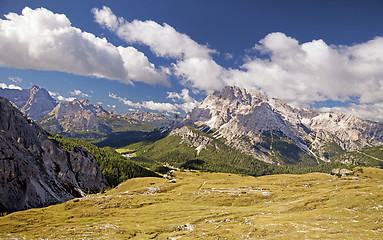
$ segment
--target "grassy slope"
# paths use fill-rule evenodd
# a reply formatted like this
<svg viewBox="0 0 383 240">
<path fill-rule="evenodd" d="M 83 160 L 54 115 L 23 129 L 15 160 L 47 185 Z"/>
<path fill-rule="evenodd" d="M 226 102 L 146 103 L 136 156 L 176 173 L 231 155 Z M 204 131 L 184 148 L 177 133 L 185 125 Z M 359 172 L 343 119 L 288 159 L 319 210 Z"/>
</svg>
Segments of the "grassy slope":
<svg viewBox="0 0 383 240">
<path fill-rule="evenodd" d="M 330 159 L 334 161 L 341 160 L 346 160 L 353 163 L 354 164 L 363 165 L 374 166 L 378 166 L 383 167 L 383 146 L 376 146 L 378 147 L 373 147 L 361 149 L 360 151 L 349 152 L 339 155 L 333 157 Z"/>
<path fill-rule="evenodd" d="M 130 178 L 139 177 L 143 177 L 147 176 L 150 177 L 159 176 L 153 172 L 142 167 L 127 159 L 113 149 L 109 147 L 100 148 L 90 143 L 76 139 L 70 138 L 66 138 L 59 135 L 52 135 L 50 138 L 58 143 L 61 147 L 65 148 L 68 152 L 72 150 L 75 146 L 81 145 L 83 147 L 94 156 L 96 161 L 110 186 L 115 186 L 124 181 Z"/>
<path fill-rule="evenodd" d="M 364 168 L 358 179 L 334 177 L 326 174 L 314 173 L 302 175 L 274 175 L 255 178 L 223 173 L 175 172 L 175 183 L 164 179 L 154 178 L 131 179 L 106 193 L 94 195 L 41 209 L 35 209 L 13 213 L 1 218 L 0 227 L 0 239 L 22 238 L 33 239 L 42 238 L 59 239 L 72 238 L 125 239 L 129 238 L 138 239 L 166 239 L 170 237 L 184 237 L 181 239 L 194 239 L 198 238 L 211 239 L 223 238 L 232 239 L 306 239 L 383 239 L 383 233 L 383 179 L 383 170 L 372 168 Z M 189 226 L 189 230 L 181 230 L 183 225 Z"/>
<path fill-rule="evenodd" d="M 191 147 L 184 143 L 180 145 L 181 138 L 177 136 L 168 136 L 152 144 L 148 144 L 138 143 L 127 146 L 126 149 L 135 150 L 136 158 L 132 158 L 131 160 L 146 167 L 150 168 L 154 165 L 169 164 L 176 167 L 182 167 L 190 169 L 206 170 L 208 171 L 232 173 L 243 174 L 257 176 L 269 174 L 286 173 L 303 173 L 319 171 L 320 172 L 329 172 L 333 169 L 342 165 L 336 162 L 330 164 L 324 163 L 318 165 L 316 161 L 305 154 L 307 159 L 302 158 L 291 164 L 286 164 L 279 166 L 272 164 L 268 164 L 255 158 L 230 147 L 229 147 L 219 140 L 213 138 L 212 136 L 193 129 L 193 130 L 206 137 L 211 138 L 212 142 L 207 148 L 200 151 L 198 156 L 195 147 Z M 293 150 L 284 149 L 282 140 L 278 142 L 274 142 L 274 152 L 284 152 L 285 155 L 297 156 L 304 153 L 294 146 Z"/>
</svg>

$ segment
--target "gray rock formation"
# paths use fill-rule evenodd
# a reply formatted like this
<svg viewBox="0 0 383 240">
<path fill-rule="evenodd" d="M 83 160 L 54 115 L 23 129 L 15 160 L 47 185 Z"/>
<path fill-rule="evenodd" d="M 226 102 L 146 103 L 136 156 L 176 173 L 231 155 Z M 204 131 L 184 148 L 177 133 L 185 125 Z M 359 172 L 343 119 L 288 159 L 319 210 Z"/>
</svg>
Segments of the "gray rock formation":
<svg viewBox="0 0 383 240">
<path fill-rule="evenodd" d="M 145 111 L 138 111 L 140 112 L 130 113 L 125 115 L 127 116 L 134 119 L 141 121 L 151 122 L 161 120 L 159 121 L 168 120 L 168 118 L 164 116 L 164 115 L 160 113 L 156 113 Z"/>
<path fill-rule="evenodd" d="M 43 88 L 40 88 L 34 85 L 29 89 L 18 90 L 16 89 L 4 89 L 0 88 L 0 96 L 5 97 L 10 101 L 14 103 L 23 113 L 35 120 L 39 119 L 43 117 L 55 107 L 57 103 L 49 94 L 47 90 Z"/>
<path fill-rule="evenodd" d="M 87 152 L 80 146 L 75 148 L 69 153 L 64 150 L 59 148 L 55 142 L 49 139 L 45 131 L 32 121 L 28 119 L 13 105 L 6 98 L 0 98 L 0 211 L 14 211 L 37 207 L 41 207 L 69 200 L 77 197 L 84 196 L 88 191 L 93 192 L 97 192 L 103 187 L 109 187 L 92 155 Z"/>
<path fill-rule="evenodd" d="M 197 155 L 199 154 L 201 150 L 205 149 L 210 145 L 212 144 L 212 139 L 208 137 L 202 135 L 195 132 L 193 132 L 193 130 L 186 126 L 183 126 L 183 127 L 175 129 L 170 132 L 169 136 L 177 136 L 181 137 L 182 141 L 181 140 L 180 144 L 184 143 L 188 145 L 188 146 L 195 147 L 197 151 Z"/>
<path fill-rule="evenodd" d="M 109 113 L 100 106 L 95 106 L 91 104 L 88 100 L 80 100 L 76 99 L 70 102 L 62 102 L 60 103 L 42 119 L 37 122 L 44 127 L 48 131 L 59 133 L 65 132 L 67 133 L 85 131 L 91 131 L 103 133 L 106 133 L 107 131 L 99 122 L 97 119 L 98 116 L 105 115 L 109 115 Z"/>
<path fill-rule="evenodd" d="M 208 96 L 193 110 L 187 114 L 184 124 L 194 126 L 205 126 L 213 130 L 215 138 L 223 138 L 227 144 L 267 162 L 275 163 L 275 146 L 283 141 L 285 145 L 292 146 L 291 141 L 304 153 L 321 160 L 328 161 L 329 144 L 335 144 L 344 151 L 351 151 L 360 149 L 364 147 L 383 145 L 383 124 L 363 120 L 356 117 L 339 113 L 321 113 L 308 109 L 294 108 L 278 99 L 269 99 L 257 91 L 243 89 L 238 87 L 226 87 L 220 92 L 216 92 Z"/>
</svg>

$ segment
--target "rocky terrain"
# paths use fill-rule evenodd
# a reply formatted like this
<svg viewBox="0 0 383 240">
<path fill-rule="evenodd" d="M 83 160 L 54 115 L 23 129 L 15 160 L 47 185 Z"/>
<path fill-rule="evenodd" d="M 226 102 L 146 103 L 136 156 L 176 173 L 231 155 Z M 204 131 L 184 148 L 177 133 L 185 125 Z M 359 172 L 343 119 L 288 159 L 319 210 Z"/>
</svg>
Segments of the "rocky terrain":
<svg viewBox="0 0 383 240">
<path fill-rule="evenodd" d="M 104 194 L 97 194 L 70 201 L 47 208 L 17 212 L 2 217 L 0 224 L 0 239 L 158 239 L 383 239 L 383 225 L 382 186 L 383 170 L 374 168 L 357 168 L 347 176 L 338 176 L 321 173 L 277 175 L 254 177 L 242 175 L 193 171 L 180 171 L 172 172 L 171 179 L 159 178 L 140 178 L 130 179 Z"/>
<path fill-rule="evenodd" d="M 216 92 L 208 96 L 194 109 L 185 117 L 184 124 L 200 128 L 205 131 L 214 132 L 213 137 L 222 138 L 226 144 L 236 148 L 266 162 L 272 163 L 293 162 L 297 155 L 289 153 L 289 149 L 299 148 L 301 153 L 327 162 L 332 155 L 347 151 L 354 151 L 366 147 L 383 145 L 383 124 L 363 120 L 356 117 L 339 113 L 320 113 L 309 109 L 293 108 L 279 99 L 269 99 L 257 91 L 243 89 L 238 87 L 226 87 L 220 92 Z"/>
<path fill-rule="evenodd" d="M 55 142 L 49 139 L 45 131 L 31 120 L 26 118 L 14 105 L 4 98 L 0 98 L 0 201 L 0 211 L 7 212 L 45 206 L 69 200 L 75 197 L 83 196 L 88 192 L 99 192 L 102 187 L 108 187 L 107 183 L 92 155 L 79 146 L 75 148 L 69 153 L 64 150 L 59 148 Z"/>
<path fill-rule="evenodd" d="M 29 89 L 18 90 L 16 89 L 4 89 L 0 88 L 0 96 L 5 97 L 10 101 L 14 103 L 23 113 L 35 120 L 39 119 L 43 117 L 55 107 L 57 103 L 49 94 L 47 90 L 34 85 Z"/>
<path fill-rule="evenodd" d="M 162 114 L 160 113 L 156 113 L 145 111 L 138 111 L 140 112 L 130 113 L 125 115 L 133 119 L 135 119 L 141 121 L 151 122 L 156 121 L 163 121 L 170 120 Z"/>
<path fill-rule="evenodd" d="M 76 99 L 70 102 L 62 102 L 60 103 L 42 119 L 37 122 L 42 126 L 48 131 L 59 133 L 63 132 L 67 133 L 83 131 L 93 131 L 97 132 L 106 133 L 107 129 L 101 125 L 97 118 L 99 116 L 106 115 L 110 114 L 100 106 L 98 105 L 95 106 L 87 100 L 80 100 Z"/>
<path fill-rule="evenodd" d="M 170 132 L 169 136 L 180 136 L 182 140 L 179 144 L 185 143 L 190 146 L 195 147 L 197 151 L 197 156 L 201 150 L 205 149 L 210 145 L 211 145 L 213 141 L 211 138 L 202 135 L 197 132 L 194 131 L 190 128 L 186 126 L 182 126 L 184 127 L 178 128 Z"/>
</svg>

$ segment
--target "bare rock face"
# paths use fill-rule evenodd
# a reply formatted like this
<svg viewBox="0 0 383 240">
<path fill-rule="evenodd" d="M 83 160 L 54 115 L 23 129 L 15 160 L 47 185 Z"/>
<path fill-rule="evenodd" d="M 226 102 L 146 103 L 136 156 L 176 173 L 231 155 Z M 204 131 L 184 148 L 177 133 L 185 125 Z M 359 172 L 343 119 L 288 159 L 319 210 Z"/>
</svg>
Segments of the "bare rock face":
<svg viewBox="0 0 383 240">
<path fill-rule="evenodd" d="M 363 120 L 353 116 L 339 113 L 321 113 L 308 109 L 294 108 L 278 99 L 269 99 L 257 91 L 250 91 L 237 87 L 226 87 L 220 92 L 216 92 L 208 96 L 193 110 L 187 114 L 184 124 L 195 126 L 207 126 L 214 131 L 217 138 L 223 138 L 227 144 L 267 162 L 275 163 L 273 143 L 278 143 L 280 147 L 283 140 L 289 147 L 293 143 L 304 153 L 321 160 L 328 161 L 326 153 L 329 144 L 335 144 L 345 151 L 351 151 L 360 149 L 364 147 L 383 145 L 383 124 Z"/>
<path fill-rule="evenodd" d="M 188 127 L 184 126 L 182 127 L 174 130 L 170 132 L 169 136 L 177 136 L 181 137 L 182 141 L 179 144 L 186 143 L 188 146 L 195 147 L 197 151 L 197 155 L 198 155 L 200 151 L 207 148 L 208 146 L 212 144 L 212 139 L 209 138 L 194 132 Z"/>
<path fill-rule="evenodd" d="M 69 133 L 74 132 L 84 131 L 107 132 L 107 131 L 100 123 L 97 119 L 97 116 L 106 115 L 110 114 L 100 106 L 95 106 L 91 104 L 88 100 L 80 100 L 76 99 L 70 102 L 61 102 L 41 120 L 39 120 L 39 124 L 43 126 L 46 130 L 58 133 L 65 132 Z"/>
<path fill-rule="evenodd" d="M 127 116 L 134 119 L 141 121 L 150 122 L 156 121 L 160 121 L 169 120 L 164 115 L 160 113 L 156 113 L 145 111 L 141 111 L 137 112 L 128 114 L 125 115 Z"/>
<path fill-rule="evenodd" d="M 69 153 L 64 150 L 59 148 L 54 141 L 50 140 L 44 130 L 27 118 L 14 106 L 6 98 L 0 98 L 0 211 L 16 211 L 30 208 L 47 206 L 53 204 L 65 201 L 82 196 L 89 191 L 92 192 L 97 192 L 103 187 L 109 187 L 93 157 L 81 147 L 76 147 L 73 151 Z"/>
<path fill-rule="evenodd" d="M 0 96 L 5 97 L 10 101 L 14 103 L 23 113 L 35 120 L 39 119 L 43 117 L 54 108 L 58 103 L 51 97 L 46 89 L 37 87 L 35 85 L 28 89 L 19 90 L 15 89 L 0 89 Z"/>
</svg>

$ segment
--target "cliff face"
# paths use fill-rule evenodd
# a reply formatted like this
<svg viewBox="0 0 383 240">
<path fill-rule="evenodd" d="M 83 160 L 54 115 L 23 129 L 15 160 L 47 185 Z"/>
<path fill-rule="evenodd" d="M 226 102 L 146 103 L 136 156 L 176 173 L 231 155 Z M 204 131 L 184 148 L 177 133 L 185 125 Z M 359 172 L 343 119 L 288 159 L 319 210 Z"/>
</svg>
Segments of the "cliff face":
<svg viewBox="0 0 383 240">
<path fill-rule="evenodd" d="M 46 89 L 37 87 L 38 86 L 33 86 L 29 89 L 18 90 L 16 89 L 0 89 L 0 96 L 5 97 L 10 101 L 14 103 L 23 113 L 35 120 L 39 119 L 43 117 L 54 108 L 57 104 L 55 100 L 51 97 Z"/>
<path fill-rule="evenodd" d="M 333 153 L 328 151 L 353 151 L 366 147 L 383 145 L 383 124 L 363 120 L 353 116 L 339 113 L 320 113 L 309 109 L 293 108 L 279 99 L 269 99 L 257 91 L 251 91 L 237 87 L 226 87 L 222 91 L 213 93 L 205 98 L 195 109 L 188 113 L 184 122 L 187 125 L 205 126 L 214 130 L 217 138 L 223 137 L 227 144 L 267 162 L 276 163 L 276 157 L 284 151 L 290 155 L 290 150 L 293 145 L 299 148 L 301 152 L 321 160 L 328 161 L 328 157 Z M 281 146 L 277 153 L 276 146 Z M 294 159 L 294 155 L 288 158 Z"/>
<path fill-rule="evenodd" d="M 97 119 L 98 116 L 104 115 L 108 115 L 110 114 L 100 106 L 95 106 L 91 104 L 88 100 L 78 100 L 76 99 L 70 102 L 61 102 L 41 120 L 39 120 L 39 124 L 43 126 L 46 130 L 58 133 L 64 132 L 69 133 L 74 132 L 89 131 L 93 131 L 102 133 L 106 133 L 107 131 L 99 122 Z"/>
<path fill-rule="evenodd" d="M 77 197 L 84 196 L 88 191 L 92 192 L 96 192 L 100 191 L 101 187 L 109 187 L 92 155 L 87 152 L 80 146 L 75 148 L 69 153 L 64 150 L 59 148 L 55 142 L 49 139 L 45 131 L 33 122 L 25 117 L 20 111 L 5 98 L 0 98 L 0 211 L 16 211 L 30 208 L 47 206 L 53 204 L 69 200 Z"/>
</svg>

